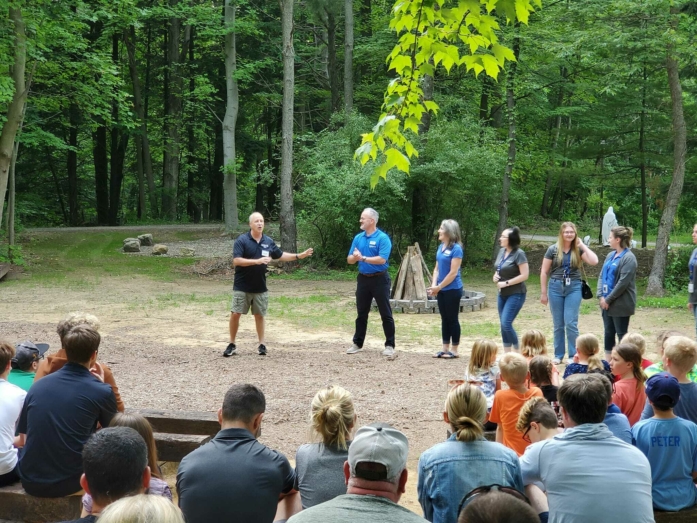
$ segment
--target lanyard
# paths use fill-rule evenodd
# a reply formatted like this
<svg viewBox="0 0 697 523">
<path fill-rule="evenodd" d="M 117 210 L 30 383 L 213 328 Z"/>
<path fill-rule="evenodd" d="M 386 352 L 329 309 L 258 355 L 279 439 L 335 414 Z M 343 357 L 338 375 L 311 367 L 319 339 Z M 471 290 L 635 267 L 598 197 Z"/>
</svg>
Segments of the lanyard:
<svg viewBox="0 0 697 523">
<path fill-rule="evenodd" d="M 695 272 L 695 265 L 697 265 L 697 250 L 696 248 L 695 253 L 695 254 L 691 256 L 688 266 L 689 270 L 689 279 L 691 282 L 694 280 Z"/>
<path fill-rule="evenodd" d="M 513 251 L 507 255 L 505 255 L 505 251 L 504 249 L 501 262 L 499 263 L 497 268 L 497 272 L 500 272 L 502 267 L 505 262 L 513 253 Z"/>
<path fill-rule="evenodd" d="M 571 265 L 571 251 L 567 252 L 569 253 L 563 253 L 562 265 L 564 278 L 569 278 Z"/>
</svg>

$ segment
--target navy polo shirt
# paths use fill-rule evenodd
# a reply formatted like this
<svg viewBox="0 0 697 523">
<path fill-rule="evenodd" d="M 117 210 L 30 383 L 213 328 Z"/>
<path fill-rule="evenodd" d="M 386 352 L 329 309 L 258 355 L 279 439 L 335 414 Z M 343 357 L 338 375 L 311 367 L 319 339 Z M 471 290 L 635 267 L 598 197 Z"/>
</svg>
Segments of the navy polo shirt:
<svg viewBox="0 0 697 523">
<path fill-rule="evenodd" d="M 379 256 L 385 259 L 386 263 L 378 265 L 359 261 L 358 266 L 359 272 L 363 274 L 372 274 L 385 271 L 389 266 L 388 260 L 391 252 L 392 244 L 388 235 L 379 229 L 369 236 L 363 231 L 355 236 L 352 243 L 349 251 L 349 255 L 353 254 L 354 249 L 358 249 L 363 256 L 370 257 Z"/>
<path fill-rule="evenodd" d="M 84 444 L 95 431 L 99 422 L 102 427 L 107 427 L 117 410 L 116 401 L 110 385 L 100 382 L 85 366 L 68 362 L 59 370 L 35 382 L 27 394 L 18 424 L 18 433 L 26 434 L 26 443 L 19 464 L 19 471 L 22 483 L 35 484 L 44 491 L 55 484 L 72 491 L 57 495 L 66 495 L 80 490 L 79 480 L 82 474 L 82 452 Z"/>
<path fill-rule="evenodd" d="M 250 231 L 239 236 L 235 241 L 233 251 L 233 258 L 255 259 L 259 259 L 263 257 L 265 251 L 269 251 L 267 255 L 274 259 L 279 259 L 283 254 L 283 252 L 270 237 L 264 234 L 259 242 L 254 239 Z M 261 263 L 260 265 L 240 266 L 235 268 L 233 290 L 249 293 L 262 293 L 267 291 L 266 282 L 267 265 Z"/>
<path fill-rule="evenodd" d="M 293 490 L 297 475 L 285 456 L 260 444 L 251 433 L 245 429 L 231 428 L 219 431 L 213 440 L 184 457 L 179 466 L 176 485 L 180 507 L 188 523 L 234 522 L 239 523 L 273 523 L 279 496 Z"/>
</svg>

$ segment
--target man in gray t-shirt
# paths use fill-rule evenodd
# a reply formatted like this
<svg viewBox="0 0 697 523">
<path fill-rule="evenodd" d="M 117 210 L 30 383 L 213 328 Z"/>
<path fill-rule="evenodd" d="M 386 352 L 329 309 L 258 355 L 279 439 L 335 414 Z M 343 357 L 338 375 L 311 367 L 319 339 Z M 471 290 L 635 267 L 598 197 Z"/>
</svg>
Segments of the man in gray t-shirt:
<svg viewBox="0 0 697 523">
<path fill-rule="evenodd" d="M 426 520 L 407 509 L 397 504 L 405 490 L 408 474 L 406 468 L 408 449 L 408 441 L 404 434 L 388 425 L 376 423 L 359 429 L 349 448 L 348 459 L 344 464 L 344 473 L 348 487 L 347 493 L 303 511 L 290 518 L 289 523 L 364 523 L 368 521 L 379 521 L 383 523 L 424 523 Z"/>
</svg>

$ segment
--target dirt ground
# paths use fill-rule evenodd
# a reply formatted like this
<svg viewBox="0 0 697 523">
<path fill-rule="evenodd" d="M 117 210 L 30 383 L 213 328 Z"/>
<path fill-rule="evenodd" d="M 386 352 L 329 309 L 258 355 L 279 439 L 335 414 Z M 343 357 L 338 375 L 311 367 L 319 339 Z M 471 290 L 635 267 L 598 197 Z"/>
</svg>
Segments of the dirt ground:
<svg viewBox="0 0 697 523">
<path fill-rule="evenodd" d="M 429 344 L 410 339 L 404 334 L 425 325 L 439 325 L 439 315 L 397 315 L 397 346 L 400 356 L 390 363 L 380 356 L 382 342 L 378 313 L 372 313 L 365 353 L 349 356 L 345 354 L 353 333 L 345 324 L 312 328 L 275 316 L 272 302 L 267 325 L 268 357 L 258 357 L 252 317 L 243 318 L 237 343 L 239 355 L 225 359 L 220 356 L 227 343 L 228 307 L 213 298 L 231 290 L 230 281 L 182 278 L 173 283 L 156 282 L 142 277 L 104 277 L 76 285 L 35 286 L 29 281 L 20 285 L 0 286 L 0 337 L 12 342 L 25 339 L 50 343 L 52 352 L 60 345 L 54 326 L 68 312 L 82 309 L 100 317 L 103 340 L 98 356 L 112 368 L 127 407 L 184 410 L 217 411 L 230 384 L 243 381 L 259 384 L 268 399 L 261 441 L 293 458 L 299 445 L 309 440 L 308 417 L 311 398 L 320 387 L 338 383 L 354 394 L 359 426 L 376 421 L 388 422 L 406 433 L 410 442 L 409 470 L 413 472 L 403 504 L 420 513 L 415 493 L 417 459 L 423 451 L 444 439 L 446 428 L 441 415 L 448 380 L 462 376 L 474 335 L 462 340 L 462 359 L 441 361 L 430 357 L 440 344 L 436 335 Z M 332 296 L 351 304 L 356 283 L 336 281 L 294 281 L 269 278 L 270 295 L 291 297 Z M 648 358 L 655 358 L 653 343 L 656 332 L 671 327 L 690 333 L 693 326 L 687 310 L 639 310 L 629 326 L 651 338 Z M 551 338 L 551 320 L 548 309 L 539 303 L 539 288 L 529 289 L 528 300 L 516 324 L 519 333 L 528 328 L 540 328 Z M 496 324 L 499 319 L 490 299 L 488 309 L 460 315 L 462 325 Z M 594 309 L 580 317 L 580 331 L 602 335 L 601 315 Z M 195 295 L 198 299 L 168 304 L 168 296 Z M 474 289 L 494 295 L 493 285 Z M 352 309 L 347 307 L 347 313 L 353 321 Z M 204 303 L 208 295 L 213 303 Z"/>
</svg>

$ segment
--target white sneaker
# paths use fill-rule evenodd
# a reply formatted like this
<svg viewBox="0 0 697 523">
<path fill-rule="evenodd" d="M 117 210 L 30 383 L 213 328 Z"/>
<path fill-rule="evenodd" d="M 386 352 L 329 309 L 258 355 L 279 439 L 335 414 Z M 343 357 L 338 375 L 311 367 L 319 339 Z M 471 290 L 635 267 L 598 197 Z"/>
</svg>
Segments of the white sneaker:
<svg viewBox="0 0 697 523">
<path fill-rule="evenodd" d="M 354 343 L 346 352 L 346 354 L 355 354 L 363 351 L 363 349 Z"/>
<path fill-rule="evenodd" d="M 554 358 L 553 360 L 553 364 L 555 365 L 559 365 L 562 364 L 562 360 L 558 358 Z"/>
<path fill-rule="evenodd" d="M 385 346 L 385 348 L 382 352 L 382 355 L 387 357 L 387 360 L 394 360 L 398 355 L 395 350 L 394 347 L 390 346 Z"/>
</svg>

